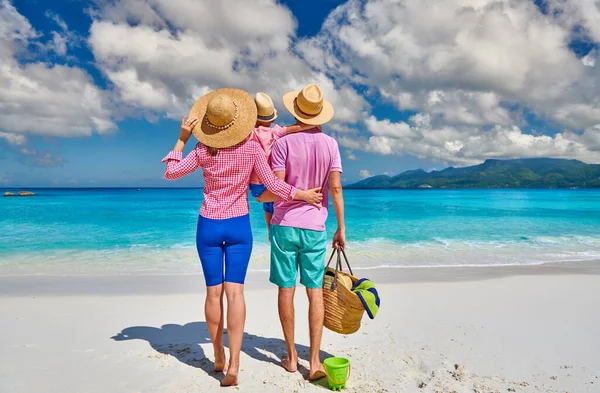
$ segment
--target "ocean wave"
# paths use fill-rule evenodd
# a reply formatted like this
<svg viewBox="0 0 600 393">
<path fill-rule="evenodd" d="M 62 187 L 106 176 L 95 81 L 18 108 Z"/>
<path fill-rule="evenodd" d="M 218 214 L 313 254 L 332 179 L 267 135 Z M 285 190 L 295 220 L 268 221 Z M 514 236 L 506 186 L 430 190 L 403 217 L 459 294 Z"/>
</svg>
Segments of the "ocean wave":
<svg viewBox="0 0 600 393">
<path fill-rule="evenodd" d="M 437 238 L 426 241 L 404 242 L 382 238 L 374 238 L 348 243 L 347 254 L 353 267 L 357 269 L 406 268 L 434 268 L 538 265 L 546 263 L 577 262 L 600 260 L 600 237 L 573 235 L 554 237 L 533 237 L 497 240 L 468 240 Z M 202 272 L 194 244 L 187 242 L 165 247 L 147 244 L 98 250 L 81 250 L 73 249 L 33 251 L 22 253 L 0 253 L 0 274 L 82 274 L 127 273 L 152 274 L 172 273 L 196 274 Z M 254 247 L 249 271 L 267 271 L 269 267 L 270 247 L 268 243 L 256 243 Z M 328 249 L 327 258 L 331 255 Z"/>
</svg>

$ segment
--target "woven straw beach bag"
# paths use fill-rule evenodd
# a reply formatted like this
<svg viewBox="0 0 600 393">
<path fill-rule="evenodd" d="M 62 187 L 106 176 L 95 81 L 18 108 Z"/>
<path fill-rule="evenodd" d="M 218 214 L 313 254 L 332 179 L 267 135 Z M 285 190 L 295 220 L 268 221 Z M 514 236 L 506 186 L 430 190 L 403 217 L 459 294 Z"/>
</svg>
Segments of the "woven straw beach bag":
<svg viewBox="0 0 600 393">
<path fill-rule="evenodd" d="M 353 274 L 344 250 L 341 248 L 334 250 L 326 267 L 323 285 L 324 303 L 325 307 L 324 326 L 330 330 L 342 334 L 352 334 L 359 330 L 362 318 L 365 310 L 357 294 L 353 293 L 350 288 L 346 286 L 341 277 L 348 277 L 353 285 L 358 279 Z M 343 255 L 350 274 L 343 272 L 341 257 Z M 337 255 L 336 265 L 335 269 L 329 267 L 335 255 Z"/>
</svg>

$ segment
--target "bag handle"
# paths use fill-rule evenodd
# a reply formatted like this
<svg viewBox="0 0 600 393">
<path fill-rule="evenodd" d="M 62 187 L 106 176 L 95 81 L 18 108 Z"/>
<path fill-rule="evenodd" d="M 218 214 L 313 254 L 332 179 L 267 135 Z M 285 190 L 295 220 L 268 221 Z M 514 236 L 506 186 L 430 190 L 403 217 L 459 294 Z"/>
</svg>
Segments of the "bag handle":
<svg viewBox="0 0 600 393">
<path fill-rule="evenodd" d="M 343 247 L 339 246 L 339 251 L 340 249 L 343 256 L 349 271 L 352 276 L 354 276 L 344 249 Z M 340 263 L 340 271 L 341 269 L 341 261 Z M 338 254 L 339 256 L 339 253 Z"/>
<path fill-rule="evenodd" d="M 332 292 L 336 289 L 336 285 L 338 272 L 338 261 L 336 261 L 336 266 L 335 270 L 334 279 L 330 288 L 330 289 Z M 327 270 L 329 267 L 333 259 L 334 255 L 336 255 L 336 250 L 335 248 L 332 252 L 328 262 L 325 268 L 325 272 L 327 272 Z M 339 252 L 338 254 L 338 260 L 339 258 Z"/>
<path fill-rule="evenodd" d="M 335 273 L 333 282 L 330 289 L 332 291 L 336 290 L 337 283 L 338 271 L 343 272 L 342 262 L 341 260 L 342 254 L 346 264 L 351 275 L 354 275 L 350 266 L 347 256 L 346 256 L 344 248 L 340 246 L 336 247 L 338 248 L 334 248 L 325 269 L 326 272 L 332 261 L 334 256 L 337 255 Z"/>
</svg>

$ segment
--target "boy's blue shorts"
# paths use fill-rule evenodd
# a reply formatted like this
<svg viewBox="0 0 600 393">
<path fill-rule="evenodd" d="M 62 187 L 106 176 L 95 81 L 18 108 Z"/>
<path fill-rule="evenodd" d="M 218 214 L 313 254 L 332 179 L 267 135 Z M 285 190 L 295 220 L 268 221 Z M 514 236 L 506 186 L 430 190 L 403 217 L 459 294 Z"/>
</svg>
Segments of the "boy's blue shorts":
<svg viewBox="0 0 600 393">
<path fill-rule="evenodd" d="M 249 187 L 251 194 L 254 198 L 256 198 L 263 194 L 266 189 L 266 187 L 262 184 L 250 184 Z M 263 210 L 266 212 L 273 214 L 274 212 L 274 203 L 272 202 L 266 202 L 268 203 L 263 203 Z"/>
</svg>

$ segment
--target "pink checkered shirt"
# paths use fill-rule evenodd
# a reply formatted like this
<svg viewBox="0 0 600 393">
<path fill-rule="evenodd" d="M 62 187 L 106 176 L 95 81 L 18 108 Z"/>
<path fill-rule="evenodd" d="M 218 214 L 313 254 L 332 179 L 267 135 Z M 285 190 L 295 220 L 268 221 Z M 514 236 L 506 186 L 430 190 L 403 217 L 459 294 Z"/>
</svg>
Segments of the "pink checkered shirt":
<svg viewBox="0 0 600 393">
<path fill-rule="evenodd" d="M 161 162 L 166 162 L 165 179 L 170 180 L 175 180 L 189 174 L 202 167 L 205 185 L 204 190 L 204 198 L 200 213 L 204 217 L 211 219 L 226 219 L 242 216 L 249 213 L 248 198 L 248 187 L 251 173 L 255 171 L 267 188 L 283 200 L 288 201 L 293 199 L 297 190 L 293 187 L 276 177 L 267 162 L 264 151 L 258 142 L 252 140 L 248 140 L 236 146 L 220 150 L 216 156 L 211 156 L 205 146 L 199 143 L 182 161 L 182 152 L 173 150 Z"/>
</svg>

